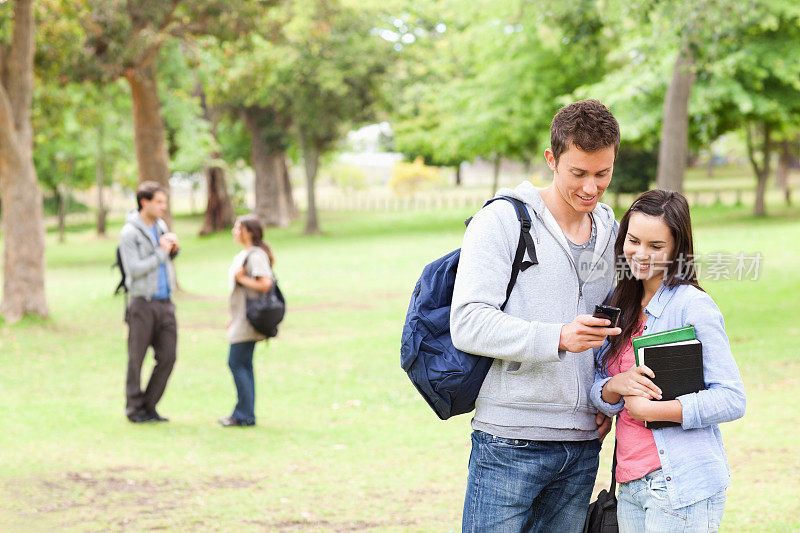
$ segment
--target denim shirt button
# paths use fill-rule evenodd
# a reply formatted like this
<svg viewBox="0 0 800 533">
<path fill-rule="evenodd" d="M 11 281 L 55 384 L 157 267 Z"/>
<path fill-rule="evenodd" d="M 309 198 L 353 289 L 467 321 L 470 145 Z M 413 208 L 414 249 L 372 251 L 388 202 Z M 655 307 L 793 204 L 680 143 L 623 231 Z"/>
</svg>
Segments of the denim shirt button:
<svg viewBox="0 0 800 533">
<path fill-rule="evenodd" d="M 647 326 L 645 325 L 643 329 L 643 330 L 647 330 Z"/>
<path fill-rule="evenodd" d="M 669 476 L 667 476 L 666 479 L 666 481 L 671 481 L 671 477 Z"/>
<path fill-rule="evenodd" d="M 664 454 L 664 450 L 662 449 L 663 450 L 659 450 L 660 455 L 661 454 Z"/>
</svg>

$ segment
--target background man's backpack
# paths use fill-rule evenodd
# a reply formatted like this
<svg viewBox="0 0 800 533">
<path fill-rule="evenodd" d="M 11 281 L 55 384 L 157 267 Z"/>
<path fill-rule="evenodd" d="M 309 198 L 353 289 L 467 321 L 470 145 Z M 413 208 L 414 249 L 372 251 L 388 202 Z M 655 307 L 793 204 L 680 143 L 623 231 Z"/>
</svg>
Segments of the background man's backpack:
<svg viewBox="0 0 800 533">
<path fill-rule="evenodd" d="M 450 332 L 450 311 L 454 285 L 460 253 L 458 249 L 426 266 L 414 289 L 404 325 L 401 342 L 401 366 L 423 397 L 438 416 L 444 420 L 456 415 L 472 411 L 481 386 L 493 362 L 492 358 L 465 353 L 453 347 Z M 509 197 L 496 197 L 486 203 L 483 207 L 496 200 L 505 200 L 513 203 L 520 226 L 520 235 L 504 302 L 499 309 L 504 310 L 514 286 L 519 272 L 538 263 L 533 240 L 530 234 L 531 218 L 523 202 Z M 530 261 L 523 261 L 527 249 Z"/>
<path fill-rule="evenodd" d="M 265 293 L 261 293 L 255 298 L 246 298 L 246 316 L 248 321 L 255 330 L 270 338 L 277 336 L 279 323 L 284 319 L 286 306 L 285 299 L 278 285 L 277 281 L 273 276 L 273 281 L 270 290 Z M 250 253 L 244 260 L 243 266 L 246 266 Z"/>
</svg>

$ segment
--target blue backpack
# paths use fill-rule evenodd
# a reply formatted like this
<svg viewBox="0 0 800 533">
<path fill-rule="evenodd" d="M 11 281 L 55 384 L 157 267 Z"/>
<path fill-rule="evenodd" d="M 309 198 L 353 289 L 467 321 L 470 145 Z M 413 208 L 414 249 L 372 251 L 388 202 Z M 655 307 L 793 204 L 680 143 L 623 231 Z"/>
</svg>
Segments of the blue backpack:
<svg viewBox="0 0 800 533">
<path fill-rule="evenodd" d="M 401 339 L 401 366 L 420 393 L 441 420 L 445 420 L 453 416 L 472 411 L 482 384 L 493 362 L 492 358 L 466 353 L 454 348 L 450 333 L 450 310 L 460 251 L 457 249 L 427 265 L 415 286 L 408 309 Z M 485 206 L 496 200 L 506 200 L 514 205 L 520 225 L 520 235 L 504 302 L 499 309 L 504 310 L 514 286 L 519 273 L 538 263 L 533 240 L 530 233 L 531 218 L 523 202 L 509 197 L 497 197 L 486 202 Z M 523 261 L 527 249 L 530 261 Z M 471 218 L 464 222 L 469 224 Z"/>
</svg>

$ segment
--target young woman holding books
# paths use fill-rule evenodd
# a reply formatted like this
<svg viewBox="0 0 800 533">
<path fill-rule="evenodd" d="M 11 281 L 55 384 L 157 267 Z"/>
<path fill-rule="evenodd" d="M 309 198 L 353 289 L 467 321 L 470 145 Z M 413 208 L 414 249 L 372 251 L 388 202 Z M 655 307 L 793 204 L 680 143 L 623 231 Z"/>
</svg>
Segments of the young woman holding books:
<svg viewBox="0 0 800 533">
<path fill-rule="evenodd" d="M 623 333 L 608 339 L 597 355 L 597 374 L 590 396 L 596 407 L 609 416 L 619 415 L 616 425 L 617 455 L 616 479 L 619 484 L 617 515 L 621 532 L 718 531 L 725 505 L 725 491 L 730 483 L 729 471 L 718 424 L 742 417 L 745 410 L 744 386 L 729 346 L 721 313 L 711 297 L 699 287 L 693 261 L 693 241 L 688 203 L 681 194 L 654 189 L 639 196 L 622 218 L 615 246 L 618 282 L 608 304 L 621 309 L 619 325 Z M 636 366 L 631 339 L 638 336 L 676 329 L 689 325 L 694 326 L 696 338 L 701 343 L 704 390 L 661 402 L 661 391 L 653 382 L 654 373 L 647 366 Z M 674 426 L 655 429 L 645 428 L 645 422 L 675 422 Z"/>
</svg>

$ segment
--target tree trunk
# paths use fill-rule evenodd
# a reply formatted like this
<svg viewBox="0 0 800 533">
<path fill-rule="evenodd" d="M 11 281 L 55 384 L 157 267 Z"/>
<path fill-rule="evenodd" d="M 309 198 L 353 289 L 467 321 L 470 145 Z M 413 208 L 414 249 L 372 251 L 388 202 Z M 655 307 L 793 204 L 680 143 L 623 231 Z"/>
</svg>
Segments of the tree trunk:
<svg viewBox="0 0 800 533">
<path fill-rule="evenodd" d="M 224 169 L 218 166 L 210 166 L 205 169 L 207 181 L 208 196 L 204 222 L 199 235 L 207 235 L 211 233 L 223 230 L 233 224 L 234 220 L 234 212 L 227 188 Z"/>
<path fill-rule="evenodd" d="M 461 186 L 462 184 L 461 165 L 459 162 L 459 164 L 455 166 L 455 185 L 457 186 Z"/>
<path fill-rule="evenodd" d="M 158 95 L 155 70 L 152 64 L 138 69 L 128 69 L 125 74 L 131 88 L 136 153 L 137 159 L 140 183 L 144 181 L 154 181 L 160 184 L 169 192 L 169 160 L 164 123 L 161 114 L 161 106 Z M 171 226 L 171 212 L 169 208 L 164 220 Z"/>
<path fill-rule="evenodd" d="M 308 206 L 305 233 L 306 235 L 319 234 L 321 233 L 318 222 L 315 200 L 315 183 L 318 167 L 320 151 L 313 142 L 305 138 L 302 131 L 299 136 L 307 181 L 306 185 Z"/>
<path fill-rule="evenodd" d="M 0 309 L 8 322 L 15 322 L 27 313 L 48 316 L 45 289 L 45 246 L 41 195 L 33 162 L 33 137 L 31 121 L 31 104 L 33 91 L 34 23 L 31 0 L 17 0 L 14 4 L 14 23 L 11 49 L 0 60 L 0 79 L 0 195 L 3 200 L 2 213 L 3 253 L 3 295 Z"/>
<path fill-rule="evenodd" d="M 105 154 L 103 142 L 104 138 L 104 125 L 102 117 L 97 130 L 98 143 L 95 164 L 95 173 L 97 192 L 97 232 L 98 236 L 106 236 L 106 226 L 108 209 L 105 204 L 104 192 L 105 182 Z"/>
<path fill-rule="evenodd" d="M 287 159 L 284 153 L 283 163 L 284 199 L 287 205 L 287 209 L 289 213 L 290 219 L 295 219 L 299 217 L 299 213 L 294 200 L 287 162 Z"/>
<path fill-rule="evenodd" d="M 791 205 L 791 190 L 789 180 L 790 167 L 792 157 L 789 139 L 785 139 L 781 145 L 781 151 L 776 174 L 776 185 L 784 191 L 784 198 L 787 205 Z"/>
<path fill-rule="evenodd" d="M 688 106 L 691 90 L 696 77 L 693 68 L 694 58 L 685 42 L 679 52 L 674 66 L 672 79 L 666 93 L 663 111 L 661 138 L 658 156 L 657 187 L 664 190 L 682 192 L 688 153 Z"/>
<path fill-rule="evenodd" d="M 219 165 L 212 163 L 205 168 L 207 187 L 207 201 L 203 225 L 200 231 L 200 235 L 207 235 L 214 232 L 221 231 L 233 225 L 235 216 L 233 205 L 228 192 L 224 169 Z M 201 84 L 197 82 L 194 94 L 199 97 L 204 114 L 204 118 L 211 124 L 211 132 L 216 140 L 217 137 L 218 112 L 207 104 L 206 96 Z M 212 162 L 221 159 L 221 154 L 216 152 L 209 155 Z"/>
<path fill-rule="evenodd" d="M 756 157 L 755 141 L 753 138 L 752 128 L 750 124 L 746 125 L 746 141 L 748 156 L 755 173 L 757 180 L 757 189 L 756 199 L 754 207 L 754 216 L 766 216 L 765 199 L 766 186 L 770 171 L 770 160 L 772 148 L 770 126 L 766 123 L 762 123 L 761 128 L 763 136 L 763 140 L 761 149 L 762 155 L 762 161 L 760 165 Z"/>
<path fill-rule="evenodd" d="M 500 155 L 496 155 L 494 159 L 493 166 L 493 178 L 491 196 L 495 195 L 499 187 L 499 181 L 500 169 L 502 160 Z"/>
<path fill-rule="evenodd" d="M 266 142 L 264 133 L 265 120 L 269 120 L 266 110 L 251 107 L 241 112 L 251 135 L 251 161 L 255 174 L 255 194 L 256 200 L 255 213 L 265 226 L 289 226 L 291 212 L 289 198 L 291 193 L 285 189 L 288 182 L 286 174 L 285 152 L 270 145 Z"/>
<path fill-rule="evenodd" d="M 60 184 L 55 187 L 55 196 L 57 207 L 58 229 L 58 233 L 59 237 L 58 242 L 63 244 L 65 241 L 65 229 L 66 207 L 66 187 Z"/>
</svg>

